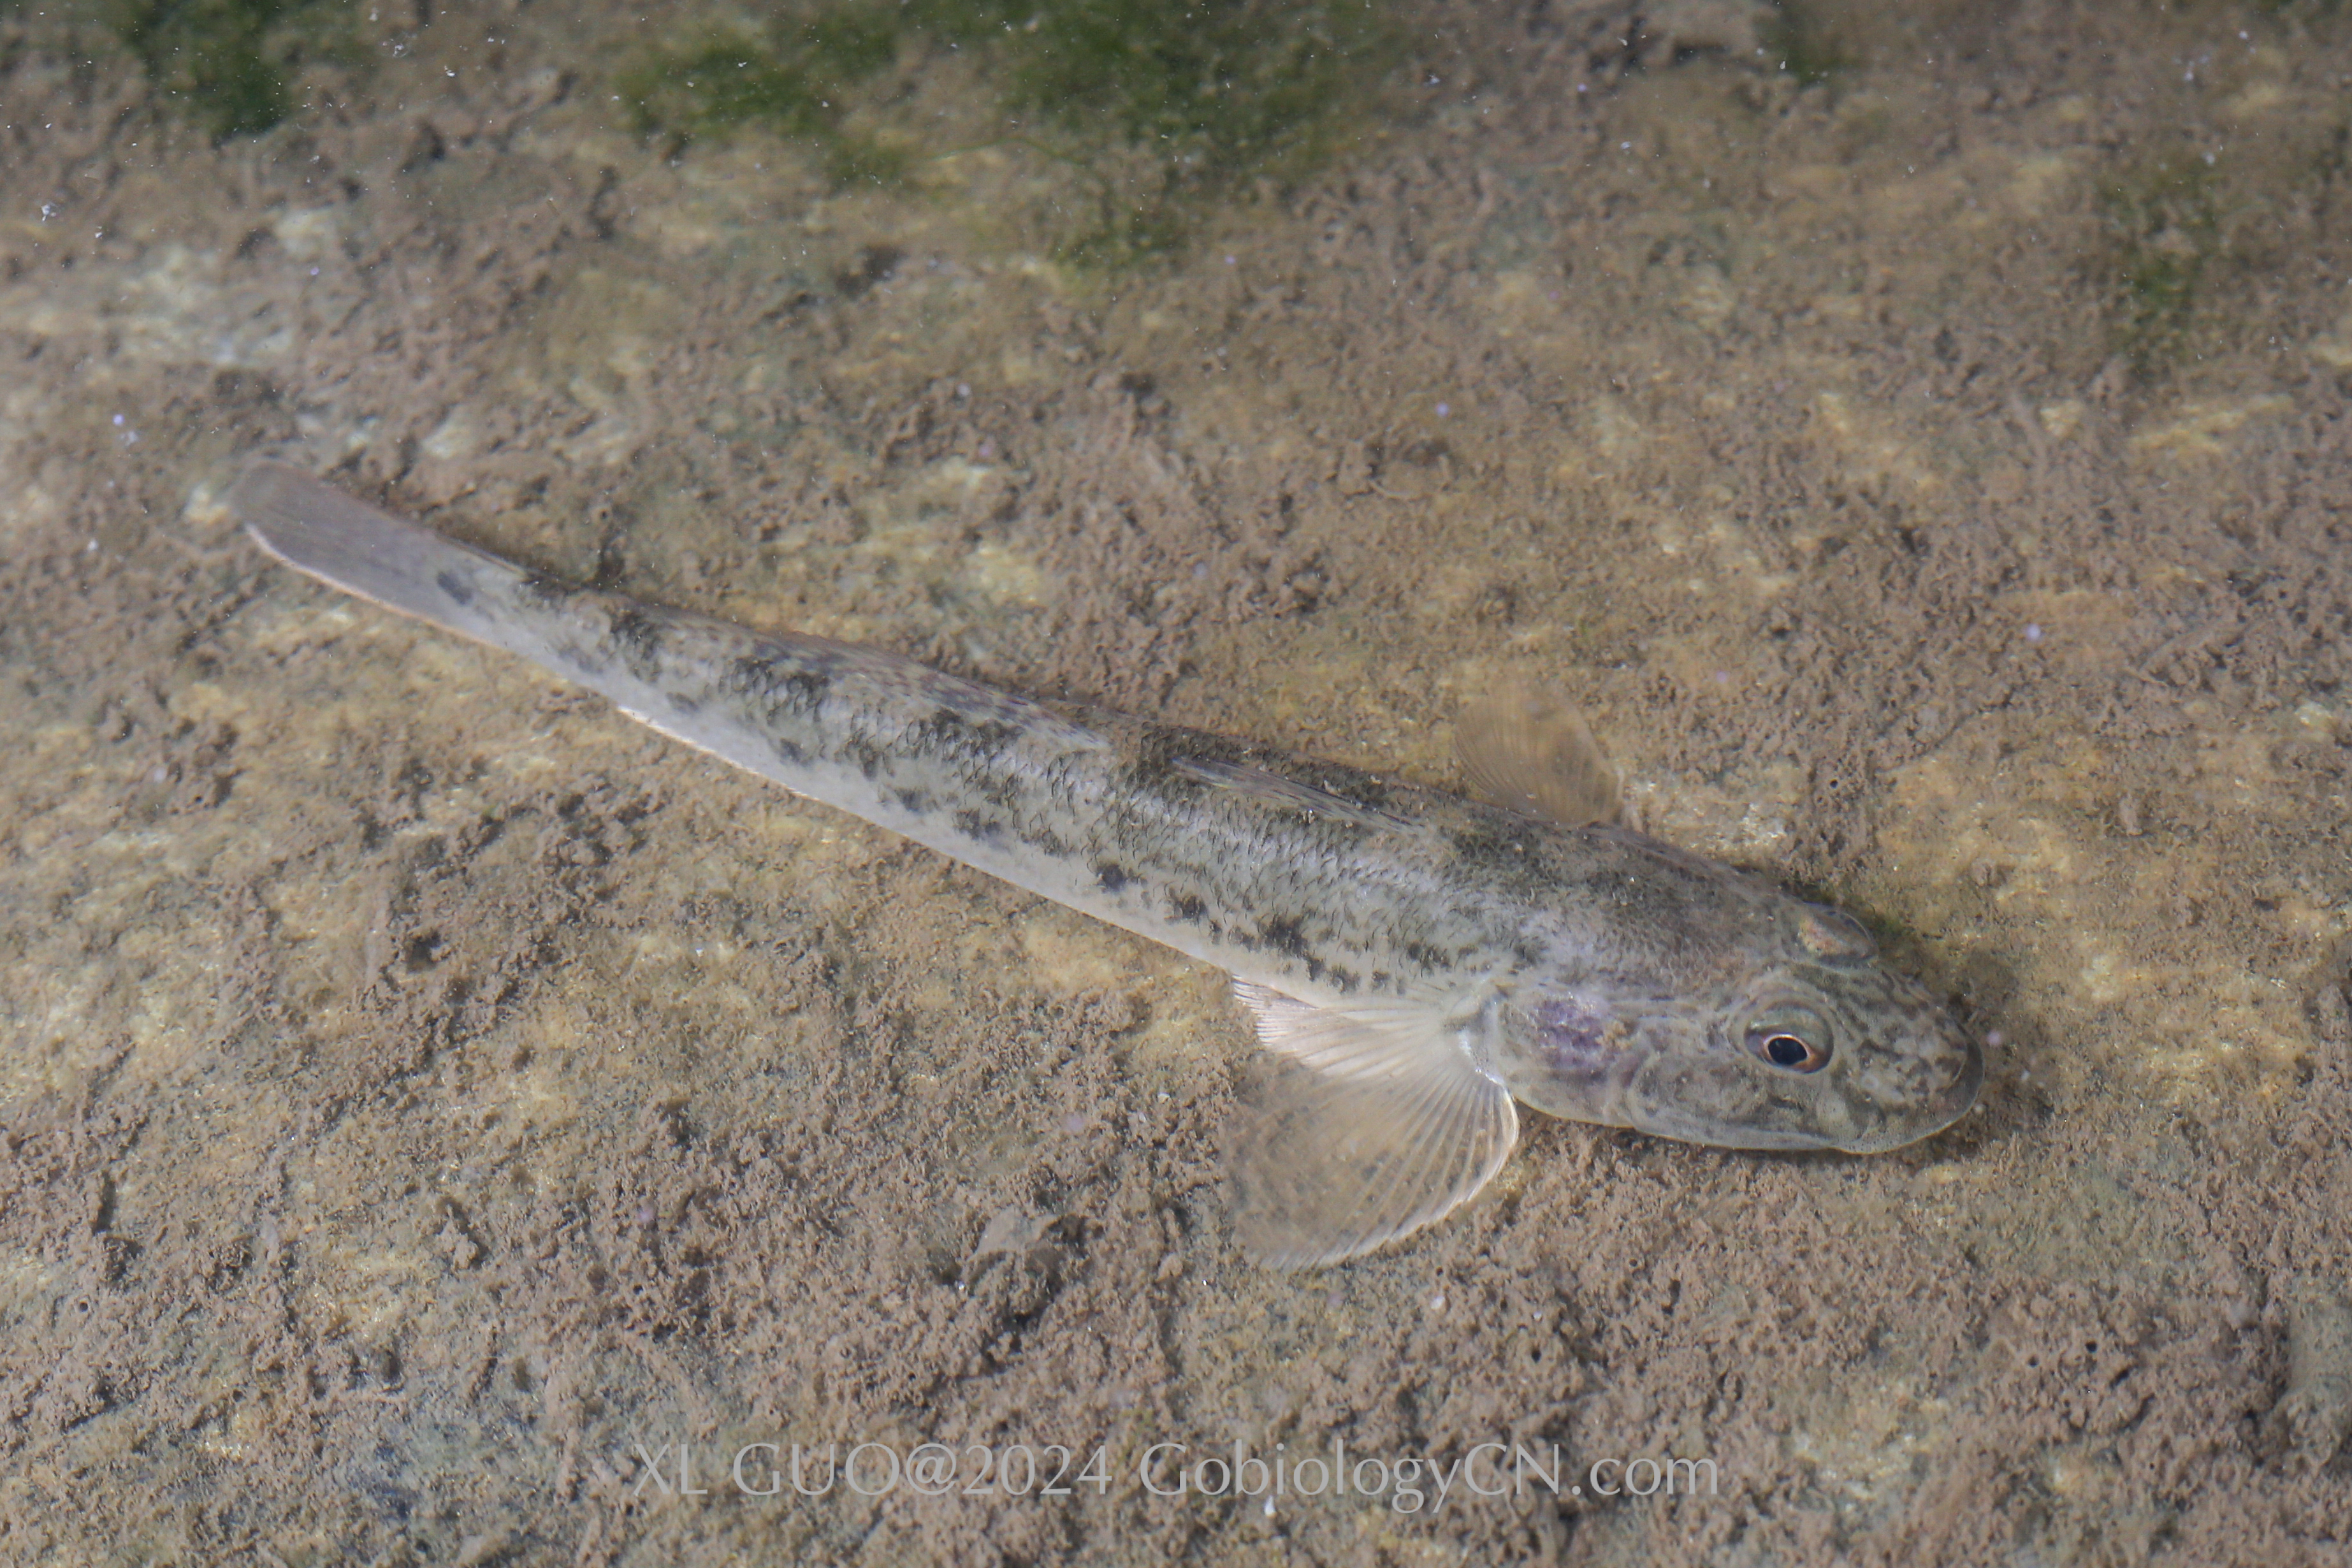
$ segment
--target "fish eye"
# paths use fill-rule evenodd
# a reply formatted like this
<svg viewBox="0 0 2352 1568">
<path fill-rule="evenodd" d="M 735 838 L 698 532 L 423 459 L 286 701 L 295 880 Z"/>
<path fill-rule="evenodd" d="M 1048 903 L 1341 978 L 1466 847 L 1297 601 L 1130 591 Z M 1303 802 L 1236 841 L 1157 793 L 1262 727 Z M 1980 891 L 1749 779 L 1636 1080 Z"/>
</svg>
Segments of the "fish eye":
<svg viewBox="0 0 2352 1568">
<path fill-rule="evenodd" d="M 1822 1037 L 1801 1032 L 1784 1025 L 1759 1025 L 1748 1031 L 1747 1043 L 1749 1052 L 1774 1067 L 1792 1072 L 1813 1073 L 1828 1064 L 1832 1052 Z"/>
</svg>

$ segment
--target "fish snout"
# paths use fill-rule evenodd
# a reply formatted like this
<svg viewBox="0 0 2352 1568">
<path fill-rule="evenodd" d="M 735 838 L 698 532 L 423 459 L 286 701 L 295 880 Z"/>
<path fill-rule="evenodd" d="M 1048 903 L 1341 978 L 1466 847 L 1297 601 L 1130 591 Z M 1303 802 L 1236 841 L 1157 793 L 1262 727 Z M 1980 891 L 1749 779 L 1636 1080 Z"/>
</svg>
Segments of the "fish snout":
<svg viewBox="0 0 2352 1568">
<path fill-rule="evenodd" d="M 1832 1118 L 1823 1117 L 1823 1132 L 1832 1145 L 1853 1153 L 1881 1152 L 1918 1141 L 1948 1127 L 1977 1103 L 1985 1071 L 1983 1046 L 1948 1017 L 1939 1017 L 1899 1045 L 1893 1045 L 1878 1057 L 1874 1069 L 1848 1081 L 1858 1127 L 1842 1135 Z"/>
<path fill-rule="evenodd" d="M 1962 1059 L 1957 1071 L 1930 1101 L 1930 1113 L 1936 1117 L 1935 1127 L 1947 1126 L 1971 1109 L 1979 1098 L 1986 1069 L 1982 1043 L 1964 1033 L 1959 1034 Z"/>
</svg>

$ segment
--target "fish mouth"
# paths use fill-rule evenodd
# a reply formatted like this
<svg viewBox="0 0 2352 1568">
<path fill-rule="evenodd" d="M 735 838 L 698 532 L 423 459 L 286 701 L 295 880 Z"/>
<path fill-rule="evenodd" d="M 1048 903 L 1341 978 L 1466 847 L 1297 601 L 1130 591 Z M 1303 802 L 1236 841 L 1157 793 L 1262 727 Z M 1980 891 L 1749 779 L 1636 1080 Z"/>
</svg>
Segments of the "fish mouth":
<svg viewBox="0 0 2352 1568">
<path fill-rule="evenodd" d="M 1862 1153 L 1882 1152 L 1925 1138 L 1949 1127 L 1978 1102 L 1987 1068 L 1982 1046 L 1973 1039 L 1965 1039 L 1963 1065 L 1948 1082 L 1924 1103 L 1917 1120 L 1885 1127 L 1879 1137 L 1865 1143 L 1844 1146 L 1845 1152 Z"/>
<path fill-rule="evenodd" d="M 1917 1142 L 1948 1128 L 1978 1102 L 1986 1071 L 1983 1047 L 1975 1040 L 1963 1038 L 1963 1061 L 1958 1072 L 1940 1089 L 1920 1104 L 1916 1113 L 1885 1115 L 1865 1136 L 1831 1144 L 1843 1152 L 1857 1154 L 1883 1153 Z"/>
<path fill-rule="evenodd" d="M 1825 1149 L 1843 1148 L 1817 1132 L 1733 1124 L 1694 1116 L 1659 1106 L 1636 1109 L 1624 1124 L 1644 1134 L 1704 1147 L 1760 1152 L 1817 1152 Z"/>
<path fill-rule="evenodd" d="M 1983 1047 L 1975 1039 L 1967 1039 L 1965 1062 L 1961 1069 L 1931 1103 L 1934 1113 L 1938 1117 L 1934 1128 L 1948 1126 L 1975 1105 L 1980 1094 L 1986 1069 Z"/>
</svg>

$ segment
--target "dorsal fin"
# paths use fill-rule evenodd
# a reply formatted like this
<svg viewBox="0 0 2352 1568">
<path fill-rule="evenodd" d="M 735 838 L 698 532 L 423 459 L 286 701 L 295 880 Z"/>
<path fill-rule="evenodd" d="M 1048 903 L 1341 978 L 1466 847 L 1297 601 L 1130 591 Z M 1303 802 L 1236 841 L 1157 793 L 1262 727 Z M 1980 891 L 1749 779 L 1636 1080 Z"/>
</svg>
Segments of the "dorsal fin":
<svg viewBox="0 0 2352 1568">
<path fill-rule="evenodd" d="M 1615 771 L 1601 754 L 1580 712 L 1554 691 L 1512 679 L 1464 702 L 1455 723 L 1456 753 L 1471 794 L 1490 805 L 1570 827 L 1622 821 L 1622 809 Z"/>
</svg>

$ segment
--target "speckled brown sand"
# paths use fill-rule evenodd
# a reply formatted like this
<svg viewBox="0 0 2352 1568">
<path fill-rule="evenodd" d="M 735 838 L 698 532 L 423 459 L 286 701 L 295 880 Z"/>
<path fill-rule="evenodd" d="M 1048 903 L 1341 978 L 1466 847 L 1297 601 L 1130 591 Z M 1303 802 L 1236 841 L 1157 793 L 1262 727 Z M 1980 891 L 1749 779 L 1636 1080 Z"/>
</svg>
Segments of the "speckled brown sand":
<svg viewBox="0 0 2352 1568">
<path fill-rule="evenodd" d="M 2351 928 L 2352 14 L 2289 5 L 1814 6 L 1844 63 L 1810 87 L 1756 60 L 1617 46 L 1602 12 L 1435 13 L 1409 110 L 1309 182 L 1217 213 L 1176 263 L 1108 279 L 1048 261 L 1056 167 L 1003 148 L 925 164 L 913 192 L 832 194 L 799 153 L 754 136 L 669 157 L 625 132 L 593 68 L 677 19 L 533 6 L 376 23 L 383 62 L 266 137 L 214 146 L 158 121 L 119 61 L 79 67 L 27 6 L 0 27 L 0 1562 L 160 1564 L 854 1563 L 2342 1563 L 2352 1552 L 2352 1041 L 2342 963 Z M 686 753 L 517 665 L 341 602 L 263 563 L 213 500 L 248 448 L 292 441 L 358 490 L 541 564 L 740 619 L 883 642 L 971 673 L 1444 781 L 1455 698 L 1503 670 L 1556 680 L 1589 708 L 1654 829 L 1816 889 L 1864 914 L 2000 1041 L 1982 1110 L 1925 1146 L 1871 1160 L 1727 1155 L 1539 1121 L 1495 1197 L 1392 1255 L 1304 1277 L 1253 1271 L 1231 1247 L 1214 1150 L 1249 1044 L 1217 976 Z M 749 1494 L 794 1444 L 868 1448 L 862 1480 L 927 1443 L 1100 1451 L 1107 1482 L 1064 1497 Z M 1136 1471 L 1155 1443 L 1246 1458 L 1473 1460 L 1445 1498 L 1153 1496 Z M 1469 1496 L 1484 1442 L 1562 1454 L 1561 1495 Z M 1714 1496 L 1628 1495 L 1670 1458 L 1713 1461 Z"/>
</svg>

